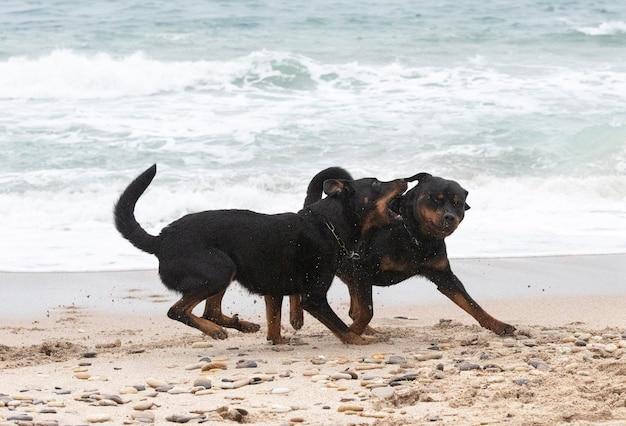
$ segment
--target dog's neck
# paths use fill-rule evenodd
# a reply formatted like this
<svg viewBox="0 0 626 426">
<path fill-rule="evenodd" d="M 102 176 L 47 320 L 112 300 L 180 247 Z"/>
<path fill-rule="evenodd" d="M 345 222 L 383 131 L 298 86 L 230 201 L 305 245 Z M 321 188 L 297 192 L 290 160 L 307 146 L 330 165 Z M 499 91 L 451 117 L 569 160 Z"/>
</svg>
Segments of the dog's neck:
<svg viewBox="0 0 626 426">
<path fill-rule="evenodd" d="M 426 242 L 435 240 L 437 239 L 423 234 L 420 229 L 419 222 L 415 214 L 412 203 L 412 200 L 406 197 L 403 197 L 400 211 L 403 221 L 403 227 L 410 237 L 414 245 L 421 248 Z"/>
<path fill-rule="evenodd" d="M 359 255 L 355 251 L 361 238 L 360 232 L 360 219 L 355 215 L 350 207 L 337 200 L 325 199 L 302 210 L 305 215 L 309 213 L 326 228 L 338 247 L 342 256 L 354 258 Z M 323 209 L 318 205 L 324 202 Z"/>
</svg>

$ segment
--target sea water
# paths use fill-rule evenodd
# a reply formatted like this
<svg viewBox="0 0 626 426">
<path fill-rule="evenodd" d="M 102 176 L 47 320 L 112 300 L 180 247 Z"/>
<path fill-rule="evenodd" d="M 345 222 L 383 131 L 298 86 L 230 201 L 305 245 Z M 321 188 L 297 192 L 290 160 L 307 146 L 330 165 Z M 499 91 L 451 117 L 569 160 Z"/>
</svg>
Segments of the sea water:
<svg viewBox="0 0 626 426">
<path fill-rule="evenodd" d="M 626 2 L 608 1 L 410 1 L 225 1 L 47 0 L 42 2 L 3 0 L 0 9 L 0 271 L 68 271 L 123 270 L 157 267 L 156 259 L 132 247 L 113 227 L 112 207 L 129 181 L 155 162 L 159 168 L 155 180 L 137 205 L 137 219 L 151 234 L 186 213 L 210 209 L 239 208 L 271 213 L 300 210 L 310 178 L 327 166 L 343 166 L 356 178 L 374 176 L 386 180 L 426 172 L 458 181 L 467 191 L 470 208 L 462 225 L 447 241 L 451 257 L 626 253 Z"/>
</svg>

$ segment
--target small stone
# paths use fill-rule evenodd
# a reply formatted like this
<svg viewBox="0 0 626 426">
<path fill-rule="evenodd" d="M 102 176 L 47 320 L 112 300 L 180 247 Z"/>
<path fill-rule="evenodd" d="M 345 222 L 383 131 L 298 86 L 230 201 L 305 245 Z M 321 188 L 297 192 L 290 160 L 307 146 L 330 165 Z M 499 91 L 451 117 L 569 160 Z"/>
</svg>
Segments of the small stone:
<svg viewBox="0 0 626 426">
<path fill-rule="evenodd" d="M 166 392 L 169 394 L 175 395 L 178 394 L 189 393 L 191 392 L 190 389 L 181 387 L 174 386 Z"/>
<path fill-rule="evenodd" d="M 91 376 L 91 375 L 85 372 L 81 372 L 83 373 L 78 373 L 74 374 L 74 378 L 76 378 L 80 380 L 88 380 Z"/>
<path fill-rule="evenodd" d="M 579 339 L 575 341 L 574 344 L 576 346 L 582 347 L 587 346 L 587 342 L 585 340 Z"/>
<path fill-rule="evenodd" d="M 462 371 L 481 370 L 481 367 L 477 364 L 466 362 L 462 362 L 457 365 L 457 366 L 461 372 Z"/>
<path fill-rule="evenodd" d="M 529 360 L 529 364 L 533 366 L 535 368 L 539 370 L 549 370 L 550 368 L 548 364 L 544 361 L 538 358 L 532 358 Z"/>
<path fill-rule="evenodd" d="M 194 417 L 187 416 L 183 415 L 168 415 L 170 416 L 166 416 L 166 420 L 171 422 L 178 423 L 186 423 L 193 419 Z"/>
<path fill-rule="evenodd" d="M 255 361 L 251 360 L 239 360 L 236 365 L 236 368 L 257 368 L 257 364 Z"/>
<path fill-rule="evenodd" d="M 441 352 L 435 351 L 426 351 L 424 352 L 418 353 L 414 355 L 415 359 L 418 361 L 424 361 L 436 359 L 440 359 L 444 356 Z"/>
<path fill-rule="evenodd" d="M 207 363 L 201 367 L 201 371 L 207 371 L 221 369 L 221 370 L 225 370 L 228 368 L 227 367 L 226 363 L 217 361 Z"/>
<path fill-rule="evenodd" d="M 611 353 L 615 352 L 618 348 L 618 346 L 614 344 L 610 343 L 606 345 L 604 349 L 605 349 L 606 352 Z"/>
<path fill-rule="evenodd" d="M 307 369 L 303 371 L 302 375 L 306 377 L 307 376 L 313 376 L 319 374 L 319 369 L 315 368 L 311 368 L 313 369 Z"/>
<path fill-rule="evenodd" d="M 164 386 L 160 386 L 153 388 L 158 392 L 167 392 L 174 388 L 174 386 L 172 385 L 162 385 Z"/>
<path fill-rule="evenodd" d="M 151 409 L 154 405 L 154 403 L 150 401 L 140 401 L 140 402 L 136 404 L 132 407 L 134 410 L 143 411 Z"/>
<path fill-rule="evenodd" d="M 404 374 L 406 375 L 398 376 L 394 377 L 389 380 L 389 386 L 396 386 L 402 383 L 402 382 L 411 381 L 415 381 L 416 379 L 416 375 L 414 374 Z"/>
<path fill-rule="evenodd" d="M 334 373 L 330 375 L 330 378 L 333 380 L 339 380 L 343 379 L 348 380 L 352 380 L 353 378 L 354 377 L 350 374 L 345 372 L 337 372 L 339 373 Z"/>
<path fill-rule="evenodd" d="M 129 387 L 123 387 L 118 390 L 118 391 L 121 395 L 126 394 L 137 394 L 138 392 L 139 391 L 135 388 L 131 386 L 127 386 Z"/>
<path fill-rule="evenodd" d="M 202 361 L 190 364 L 188 364 L 183 368 L 186 370 L 191 370 L 200 369 L 207 363 L 205 362 L 200 362 Z"/>
<path fill-rule="evenodd" d="M 322 356 L 321 356 L 311 359 L 311 363 L 315 365 L 322 365 L 326 363 L 327 362 L 325 358 Z"/>
<path fill-rule="evenodd" d="M 445 374 L 443 371 L 437 370 L 432 373 L 432 377 L 435 379 L 440 380 L 445 378 Z"/>
<path fill-rule="evenodd" d="M 204 348 L 210 348 L 214 346 L 210 342 L 204 341 L 198 341 L 200 342 L 196 342 L 192 343 L 191 347 L 195 349 Z"/>
<path fill-rule="evenodd" d="M 110 399 L 105 398 L 98 400 L 98 405 L 101 406 L 117 406 L 118 404 L 114 401 Z"/>
<path fill-rule="evenodd" d="M 36 426 L 58 426 L 58 424 L 59 424 L 57 420 L 45 420 L 41 421 L 37 421 L 36 423 Z M 18 421 L 18 425 L 20 424 Z"/>
<path fill-rule="evenodd" d="M 279 387 L 277 388 L 273 388 L 270 393 L 273 394 L 288 394 L 290 390 L 289 388 L 283 387 Z"/>
<path fill-rule="evenodd" d="M 194 379 L 193 385 L 197 387 L 198 386 L 204 387 L 206 389 L 210 389 L 212 386 L 212 381 L 206 378 L 202 377 L 195 380 Z"/>
<path fill-rule="evenodd" d="M 84 358 L 93 358 L 97 357 L 97 352 L 93 351 L 87 351 L 89 352 L 85 352 L 83 355 Z"/>
<path fill-rule="evenodd" d="M 111 420 L 111 416 L 106 414 L 92 414 L 88 416 L 87 415 L 86 421 L 90 423 L 100 423 L 107 422 Z"/>
<path fill-rule="evenodd" d="M 316 374 L 318 375 L 311 376 L 311 381 L 316 382 L 327 380 L 331 377 L 330 376 L 325 374 Z"/>
<path fill-rule="evenodd" d="M 235 389 L 248 385 L 250 382 L 250 380 L 246 378 L 247 379 L 243 379 L 232 381 L 224 381 L 224 380 L 217 385 L 216 386 L 223 389 Z"/>
<path fill-rule="evenodd" d="M 342 404 L 344 405 L 340 405 L 337 409 L 338 412 L 359 412 L 363 411 L 363 407 L 357 405 L 349 404 Z"/>
<path fill-rule="evenodd" d="M 385 363 L 388 364 L 406 364 L 407 362 L 406 358 L 405 358 L 401 356 L 393 355 L 394 356 L 390 356 Z"/>
<path fill-rule="evenodd" d="M 25 414 L 19 414 L 17 415 L 9 416 L 8 415 L 7 420 L 12 421 L 12 420 L 17 421 L 32 421 L 33 419 L 33 417 L 29 415 Z"/>
<path fill-rule="evenodd" d="M 373 388 L 370 392 L 372 395 L 382 399 L 389 399 L 393 397 L 395 393 L 395 389 L 393 387 L 389 386 L 385 386 L 381 387 L 377 387 Z"/>
<path fill-rule="evenodd" d="M 162 380 L 161 380 L 154 378 L 148 378 L 146 381 L 146 382 L 150 387 L 155 388 L 168 385 L 168 383 Z"/>
<path fill-rule="evenodd" d="M 134 411 L 136 412 L 131 412 L 130 416 L 134 419 L 140 421 L 142 421 L 142 419 L 148 420 L 147 422 L 153 423 L 151 422 L 153 422 L 155 418 L 155 414 L 153 412 L 147 411 Z"/>
</svg>

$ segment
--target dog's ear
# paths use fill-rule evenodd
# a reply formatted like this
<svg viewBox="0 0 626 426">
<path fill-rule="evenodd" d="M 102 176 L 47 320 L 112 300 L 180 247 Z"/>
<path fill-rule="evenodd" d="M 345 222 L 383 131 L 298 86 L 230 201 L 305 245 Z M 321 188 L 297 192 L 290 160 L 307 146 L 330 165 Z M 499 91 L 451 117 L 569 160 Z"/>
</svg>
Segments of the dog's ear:
<svg viewBox="0 0 626 426">
<path fill-rule="evenodd" d="M 323 188 L 324 193 L 329 196 L 339 194 L 345 191 L 349 188 L 348 181 L 341 179 L 328 179 L 324 181 Z"/>
<path fill-rule="evenodd" d="M 412 182 L 417 180 L 419 184 L 431 178 L 432 176 L 431 174 L 423 172 L 421 172 L 410 177 L 403 179 L 407 182 Z"/>
<path fill-rule="evenodd" d="M 465 202 L 465 205 L 464 210 L 466 211 L 470 209 L 471 208 L 467 202 Z M 467 197 L 468 195 L 468 191 L 465 191 L 465 196 Z"/>
</svg>

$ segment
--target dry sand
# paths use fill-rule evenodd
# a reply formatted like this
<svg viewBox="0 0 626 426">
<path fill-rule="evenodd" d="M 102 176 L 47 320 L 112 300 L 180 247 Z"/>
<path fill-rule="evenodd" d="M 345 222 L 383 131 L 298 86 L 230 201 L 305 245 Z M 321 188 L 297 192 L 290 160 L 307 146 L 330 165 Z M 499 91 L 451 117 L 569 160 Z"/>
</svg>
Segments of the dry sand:
<svg viewBox="0 0 626 426">
<path fill-rule="evenodd" d="M 265 342 L 262 303 L 233 291 L 234 299 L 226 303 L 226 311 L 246 312 L 245 318 L 262 323 L 261 333 L 246 335 L 232 330 L 227 340 L 215 341 L 190 328 L 168 319 L 165 314 L 173 299 L 158 282 L 155 271 L 79 274 L 0 274 L 0 285 L 3 291 L 0 319 L 0 425 L 56 425 L 168 423 L 286 425 L 402 425 L 431 424 L 458 425 L 498 424 L 521 425 L 626 425 L 626 255 L 451 261 L 469 291 L 490 314 L 519 328 L 516 336 L 503 338 L 478 327 L 472 318 L 437 293 L 432 284 L 418 279 L 377 293 L 374 324 L 382 341 L 368 346 L 345 346 L 307 314 L 304 328 L 295 333 L 284 319 L 284 334 L 293 337 L 293 345 L 273 346 Z M 331 301 L 342 317 L 346 318 L 346 298 L 339 292 Z M 198 379 L 206 386 L 193 386 Z"/>
</svg>

